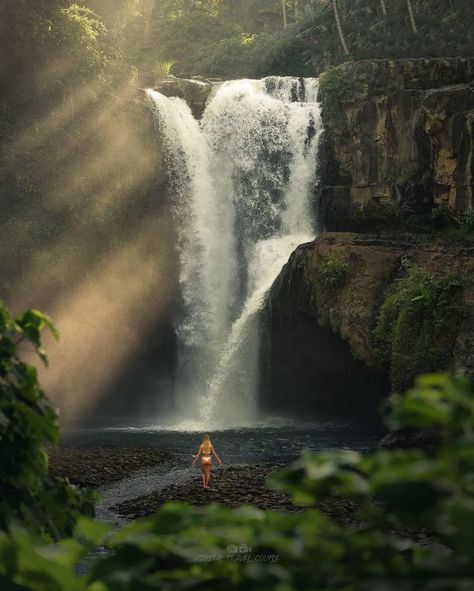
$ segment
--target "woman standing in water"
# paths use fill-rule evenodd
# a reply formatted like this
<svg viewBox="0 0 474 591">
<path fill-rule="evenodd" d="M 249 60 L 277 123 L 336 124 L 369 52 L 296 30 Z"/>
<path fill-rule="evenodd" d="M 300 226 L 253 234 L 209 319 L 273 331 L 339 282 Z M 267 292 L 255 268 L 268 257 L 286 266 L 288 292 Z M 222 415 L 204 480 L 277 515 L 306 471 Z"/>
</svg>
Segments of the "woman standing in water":
<svg viewBox="0 0 474 591">
<path fill-rule="evenodd" d="M 209 480 L 211 475 L 212 463 L 212 453 L 220 464 L 222 463 L 215 450 L 210 440 L 210 436 L 207 434 L 205 434 L 203 440 L 192 463 L 193 467 L 200 456 L 201 456 L 201 477 L 204 488 L 209 488 Z"/>
</svg>

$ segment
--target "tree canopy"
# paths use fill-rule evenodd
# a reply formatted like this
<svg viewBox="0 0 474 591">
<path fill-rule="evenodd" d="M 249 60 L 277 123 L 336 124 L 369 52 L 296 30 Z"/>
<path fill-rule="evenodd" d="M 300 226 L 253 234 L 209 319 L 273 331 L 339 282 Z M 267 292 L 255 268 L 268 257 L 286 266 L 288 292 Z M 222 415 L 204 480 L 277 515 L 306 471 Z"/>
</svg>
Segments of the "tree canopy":
<svg viewBox="0 0 474 591">
<path fill-rule="evenodd" d="M 147 11 L 141 14 L 153 24 L 142 46 L 143 51 L 135 51 L 133 58 L 138 67 L 147 68 L 153 60 L 172 60 L 176 62 L 174 69 L 177 74 L 231 77 L 277 74 L 298 74 L 315 75 L 328 66 L 348 59 L 418 57 L 428 57 L 448 55 L 471 55 L 474 47 L 474 15 L 467 0 L 394 0 L 388 3 L 384 0 L 291 0 L 284 2 L 277 0 L 217 0 L 201 1 L 173 0 L 149 3 Z"/>
</svg>

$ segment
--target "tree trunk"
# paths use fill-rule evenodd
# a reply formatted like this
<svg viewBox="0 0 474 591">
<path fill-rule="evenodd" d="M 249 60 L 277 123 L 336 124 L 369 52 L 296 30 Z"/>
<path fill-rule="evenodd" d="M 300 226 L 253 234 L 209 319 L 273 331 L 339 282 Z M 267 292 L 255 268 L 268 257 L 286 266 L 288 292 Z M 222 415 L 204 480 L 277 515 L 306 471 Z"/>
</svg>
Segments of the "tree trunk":
<svg viewBox="0 0 474 591">
<path fill-rule="evenodd" d="M 380 3 L 383 16 L 386 16 L 387 14 L 387 9 L 386 7 L 385 0 L 380 0 Z"/>
<path fill-rule="evenodd" d="M 294 7 L 295 19 L 297 20 L 301 17 L 300 8 L 299 0 L 294 0 Z"/>
<path fill-rule="evenodd" d="M 413 6 L 411 0 L 407 0 L 407 6 L 409 14 L 411 26 L 414 33 L 416 34 L 418 33 L 414 15 Z"/>
<path fill-rule="evenodd" d="M 154 4 L 155 4 L 154 0 L 146 0 L 143 4 L 143 17 L 144 21 L 143 42 L 143 46 L 147 46 L 149 44 L 151 35 L 152 23 Z"/>
<path fill-rule="evenodd" d="M 282 0 L 282 4 L 283 22 L 283 26 L 286 31 L 287 28 L 287 13 L 286 4 L 286 0 Z"/>
<path fill-rule="evenodd" d="M 345 40 L 343 32 L 339 13 L 337 5 L 337 0 L 332 0 L 334 15 L 339 36 L 342 46 L 346 55 L 350 54 L 348 47 Z"/>
</svg>

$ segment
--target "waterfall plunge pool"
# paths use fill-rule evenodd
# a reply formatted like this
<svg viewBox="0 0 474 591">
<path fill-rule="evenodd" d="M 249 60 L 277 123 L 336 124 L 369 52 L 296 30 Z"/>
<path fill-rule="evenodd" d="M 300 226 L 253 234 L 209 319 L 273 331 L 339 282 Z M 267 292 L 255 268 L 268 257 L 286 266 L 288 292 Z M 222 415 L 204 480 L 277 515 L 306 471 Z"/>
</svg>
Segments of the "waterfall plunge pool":
<svg viewBox="0 0 474 591">
<path fill-rule="evenodd" d="M 220 430 L 210 433 L 216 449 L 225 464 L 286 463 L 296 459 L 304 449 L 314 450 L 347 448 L 362 451 L 370 451 L 377 445 L 384 433 L 383 428 L 375 423 L 357 423 L 329 421 L 318 423 L 283 423 L 279 426 L 258 423 L 254 426 Z M 202 439 L 202 431 L 190 430 L 179 430 L 175 427 L 171 428 L 135 426 L 88 429 L 73 429 L 62 432 L 62 445 L 77 447 L 129 447 L 150 446 L 169 453 L 175 467 L 189 465 Z"/>
</svg>

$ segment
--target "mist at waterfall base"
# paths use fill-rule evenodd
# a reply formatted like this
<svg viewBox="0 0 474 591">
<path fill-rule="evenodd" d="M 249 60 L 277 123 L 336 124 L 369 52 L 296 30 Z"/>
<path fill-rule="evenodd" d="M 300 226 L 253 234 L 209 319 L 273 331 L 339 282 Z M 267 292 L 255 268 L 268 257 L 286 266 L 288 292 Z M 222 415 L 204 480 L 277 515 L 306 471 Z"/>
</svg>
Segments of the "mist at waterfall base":
<svg viewBox="0 0 474 591">
<path fill-rule="evenodd" d="M 300 244 L 314 239 L 317 227 L 315 196 L 318 145 L 322 130 L 320 108 L 317 102 L 318 81 L 314 79 L 282 78 L 271 77 L 261 80 L 241 80 L 223 83 L 210 99 L 201 121 L 196 120 L 186 102 L 179 98 L 169 98 L 150 89 L 147 94 L 157 129 L 167 151 L 180 263 L 181 308 L 176 323 L 178 343 L 178 365 L 173 396 L 174 408 L 170 416 L 157 418 L 161 425 L 184 430 L 224 428 L 253 425 L 260 419 L 257 406 L 259 379 L 260 324 L 259 314 L 268 291 L 295 248 Z"/>
</svg>

